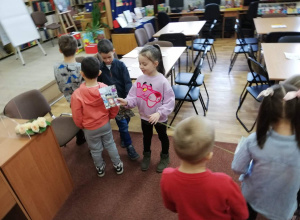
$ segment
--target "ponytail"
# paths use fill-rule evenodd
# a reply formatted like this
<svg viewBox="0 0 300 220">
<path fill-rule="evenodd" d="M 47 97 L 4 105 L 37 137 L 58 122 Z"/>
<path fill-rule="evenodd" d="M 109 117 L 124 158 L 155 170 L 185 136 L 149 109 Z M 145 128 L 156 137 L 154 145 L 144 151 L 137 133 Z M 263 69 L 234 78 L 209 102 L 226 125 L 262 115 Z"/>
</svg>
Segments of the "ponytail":
<svg viewBox="0 0 300 220">
<path fill-rule="evenodd" d="M 164 68 L 162 55 L 160 47 L 158 44 L 154 44 L 153 46 L 158 49 L 159 53 L 159 57 L 158 64 L 157 68 L 156 68 L 158 72 L 163 73 L 161 74 L 165 75 L 165 68 Z"/>
<path fill-rule="evenodd" d="M 297 142 L 299 150 L 300 148 L 300 113 L 299 115 L 300 111 L 300 98 L 295 98 L 297 99 L 296 101 L 295 110 L 296 114 L 294 116 L 294 121 L 293 119 L 294 124 L 292 125 L 294 125 L 294 129 Z"/>
</svg>

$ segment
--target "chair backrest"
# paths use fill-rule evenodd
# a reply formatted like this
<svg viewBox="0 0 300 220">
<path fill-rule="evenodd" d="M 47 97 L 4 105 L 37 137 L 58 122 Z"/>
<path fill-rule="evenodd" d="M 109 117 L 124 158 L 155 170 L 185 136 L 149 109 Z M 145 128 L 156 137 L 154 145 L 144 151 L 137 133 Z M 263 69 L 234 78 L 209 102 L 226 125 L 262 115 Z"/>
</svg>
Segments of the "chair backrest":
<svg viewBox="0 0 300 220">
<path fill-rule="evenodd" d="M 264 14 L 263 13 L 262 18 L 266 18 L 281 17 L 287 17 L 287 15 L 282 13 L 274 13 L 272 14 Z"/>
<path fill-rule="evenodd" d="M 269 33 L 268 33 L 266 37 L 265 42 L 270 43 L 277 43 L 280 38 L 284 36 L 299 36 L 300 34 L 300 32 L 271 32 Z"/>
<path fill-rule="evenodd" d="M 178 21 L 181 22 L 195 21 L 199 21 L 199 20 L 198 16 L 181 16 Z"/>
<path fill-rule="evenodd" d="M 144 28 L 140 28 L 135 30 L 135 35 L 138 46 L 144 46 L 148 41 L 148 37 L 145 29 Z"/>
<path fill-rule="evenodd" d="M 263 66 L 257 61 L 254 59 L 250 57 L 248 57 L 248 65 L 250 70 L 252 74 L 256 73 L 258 77 L 254 78 L 262 82 L 261 78 L 259 77 L 261 76 L 265 77 L 265 80 L 266 78 L 268 84 L 271 85 L 271 83 L 269 81 L 269 77 L 267 72 Z"/>
<path fill-rule="evenodd" d="M 158 12 L 157 19 L 158 24 L 158 28 L 160 29 L 167 25 L 170 21 L 170 19 L 167 13 L 165 12 Z"/>
<path fill-rule="evenodd" d="M 212 3 L 220 5 L 221 4 L 221 0 L 205 0 L 204 4 L 206 7 L 207 4 L 211 4 Z"/>
<path fill-rule="evenodd" d="M 253 49 L 251 44 L 248 44 L 248 57 L 250 57 L 254 59 L 255 61 L 256 59 L 256 58 L 254 54 Z"/>
<path fill-rule="evenodd" d="M 45 12 L 40 11 L 36 11 L 34 12 L 33 13 L 32 11 L 31 16 L 35 25 L 41 27 L 42 25 L 43 27 L 46 22 L 47 24 L 47 19 L 45 14 L 43 13 Z"/>
<path fill-rule="evenodd" d="M 38 117 L 42 117 L 51 112 L 51 108 L 47 101 L 40 91 L 38 90 L 30 90 L 19 95 L 10 100 L 6 105 L 3 112 L 7 117 L 21 119 L 34 119 Z"/>
<path fill-rule="evenodd" d="M 173 47 L 173 43 L 168 41 L 152 41 L 154 42 L 149 42 L 145 45 L 153 45 L 157 44 L 161 47 Z"/>
<path fill-rule="evenodd" d="M 280 38 L 279 37 L 278 43 L 300 43 L 300 35 L 296 35 L 294 36 L 284 36 Z"/>
<path fill-rule="evenodd" d="M 220 16 L 220 6 L 218 4 L 212 3 L 211 4 L 207 4 L 205 7 L 204 18 L 204 20 L 209 21 L 218 20 Z"/>
<path fill-rule="evenodd" d="M 186 46 L 186 38 L 184 34 L 182 33 L 171 33 L 167 34 L 164 34 L 160 35 L 159 40 L 172 42 L 173 46 Z"/>
<path fill-rule="evenodd" d="M 253 2 L 251 2 L 248 9 L 246 16 L 247 20 L 253 22 L 253 18 L 256 18 L 257 17 L 258 5 L 259 2 L 257 1 Z"/>
<path fill-rule="evenodd" d="M 153 36 L 155 33 L 155 31 L 152 24 L 151 23 L 147 23 L 143 25 L 145 26 L 144 27 L 147 34 L 149 40 L 153 38 Z"/>
</svg>

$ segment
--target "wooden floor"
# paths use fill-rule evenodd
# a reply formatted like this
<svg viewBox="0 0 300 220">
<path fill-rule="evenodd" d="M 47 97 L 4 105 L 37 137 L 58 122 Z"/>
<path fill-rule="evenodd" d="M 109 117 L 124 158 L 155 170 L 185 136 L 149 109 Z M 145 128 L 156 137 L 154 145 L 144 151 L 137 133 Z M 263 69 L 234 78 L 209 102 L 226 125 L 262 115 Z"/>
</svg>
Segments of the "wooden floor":
<svg viewBox="0 0 300 220">
<path fill-rule="evenodd" d="M 247 136 L 249 135 L 243 128 L 236 119 L 235 114 L 238 104 L 240 94 L 245 84 L 248 67 L 244 56 L 240 55 L 229 76 L 228 73 L 228 69 L 230 61 L 230 57 L 234 47 L 234 39 L 216 39 L 215 46 L 217 54 L 217 64 L 214 66 L 213 71 L 210 71 L 206 60 L 205 60 L 202 72 L 205 74 L 205 82 L 209 95 L 209 104 L 207 116 L 214 124 L 216 132 L 216 141 L 233 143 L 237 143 L 242 136 Z M 240 115 L 249 127 L 254 122 L 259 105 L 254 100 L 251 96 L 248 96 Z M 181 120 L 196 114 L 191 103 L 185 103 L 176 118 L 173 124 L 174 126 Z M 70 112 L 69 106 L 65 99 L 62 99 L 52 107 L 53 112 L 57 115 L 64 112 Z M 137 116 L 132 118 L 129 129 L 130 131 L 141 132 L 140 121 L 139 115 L 137 109 L 133 109 Z M 196 106 L 200 115 L 203 115 L 202 107 L 199 101 L 197 101 Z M 182 55 L 181 70 L 185 70 L 184 62 L 185 55 Z M 118 129 L 114 120 L 111 121 L 113 129 Z M 169 135 L 173 135 L 172 128 L 168 128 Z M 201 88 L 202 95 L 206 98 L 203 88 Z M 174 114 L 174 113 L 169 116 L 169 122 Z"/>
</svg>

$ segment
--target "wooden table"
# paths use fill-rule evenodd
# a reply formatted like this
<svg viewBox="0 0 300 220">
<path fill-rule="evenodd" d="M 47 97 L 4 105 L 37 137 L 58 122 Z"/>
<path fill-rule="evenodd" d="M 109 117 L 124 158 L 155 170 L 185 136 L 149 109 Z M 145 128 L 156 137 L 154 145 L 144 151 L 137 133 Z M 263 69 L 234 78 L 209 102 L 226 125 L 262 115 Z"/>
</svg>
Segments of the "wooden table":
<svg viewBox="0 0 300 220">
<path fill-rule="evenodd" d="M 188 22 L 171 22 L 169 23 L 159 31 L 153 35 L 154 38 L 158 38 L 161 34 L 176 33 L 182 33 L 186 36 L 189 37 L 193 37 L 197 36 L 200 31 L 206 22 L 207 21 L 190 21 Z"/>
<path fill-rule="evenodd" d="M 299 74 L 300 74 L 300 60 L 290 60 L 285 58 L 285 56 L 284 52 L 293 53 L 299 53 L 300 49 L 300 43 L 262 43 L 262 48 L 264 53 L 264 57 L 266 65 L 270 80 L 282 81 L 294 75 Z"/>
<path fill-rule="evenodd" d="M 30 138 L 23 136 L 22 137 L 14 135 L 14 130 L 15 124 L 6 118 L 0 123 L 0 185 L 6 196 L 0 196 L 1 211 L 3 207 L 6 209 L 2 214 L 3 216 L 16 202 L 28 219 L 44 219 L 42 220 L 52 219 L 68 197 L 73 189 L 73 183 L 71 177 L 57 141 L 53 131 L 51 127 L 47 127 L 47 129 L 44 133 L 35 135 Z"/>
<path fill-rule="evenodd" d="M 167 77 L 171 74 L 168 74 L 171 70 L 174 65 L 186 48 L 184 47 L 161 47 L 161 49 L 163 57 L 163 61 L 166 74 L 166 78 Z M 132 51 L 128 54 L 124 55 L 121 61 L 124 62 L 127 67 L 129 71 L 130 77 L 132 79 L 136 79 L 143 74 L 139 67 L 138 56 L 139 51 L 144 47 L 137 47 Z"/>
<path fill-rule="evenodd" d="M 160 38 L 158 37 L 162 34 L 179 33 L 183 33 L 186 37 L 189 37 L 196 38 L 206 22 L 207 21 L 191 21 L 187 22 L 171 22 L 169 23 L 159 31 L 152 36 L 155 38 Z M 194 53 L 193 47 L 193 43 L 192 44 L 192 65 L 194 65 L 193 60 L 194 60 L 194 56 L 193 51 Z M 192 41 L 193 42 L 193 38 Z"/>
<path fill-rule="evenodd" d="M 288 32 L 292 31 L 296 32 L 300 32 L 300 17 L 275 17 L 273 18 L 254 18 L 254 22 L 257 34 L 261 35 L 263 34 L 267 34 L 271 32 Z M 286 27 L 282 28 L 272 28 L 272 25 L 286 25 Z"/>
</svg>

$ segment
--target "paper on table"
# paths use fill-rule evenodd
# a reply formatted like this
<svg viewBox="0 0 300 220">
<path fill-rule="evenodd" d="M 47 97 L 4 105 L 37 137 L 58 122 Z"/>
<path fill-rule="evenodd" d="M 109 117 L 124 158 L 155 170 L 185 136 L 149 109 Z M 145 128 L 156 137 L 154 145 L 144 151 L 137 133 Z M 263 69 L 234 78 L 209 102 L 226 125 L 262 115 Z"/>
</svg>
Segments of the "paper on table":
<svg viewBox="0 0 300 220">
<path fill-rule="evenodd" d="M 271 25 L 272 28 L 285 28 L 288 26 L 280 24 L 274 24 L 276 25 Z"/>
<path fill-rule="evenodd" d="M 299 60 L 300 58 L 300 53 L 290 53 L 284 52 L 286 59 L 295 60 Z"/>
<path fill-rule="evenodd" d="M 132 51 L 124 55 L 123 58 L 137 58 L 139 53 L 139 50 L 132 50 Z"/>
</svg>

